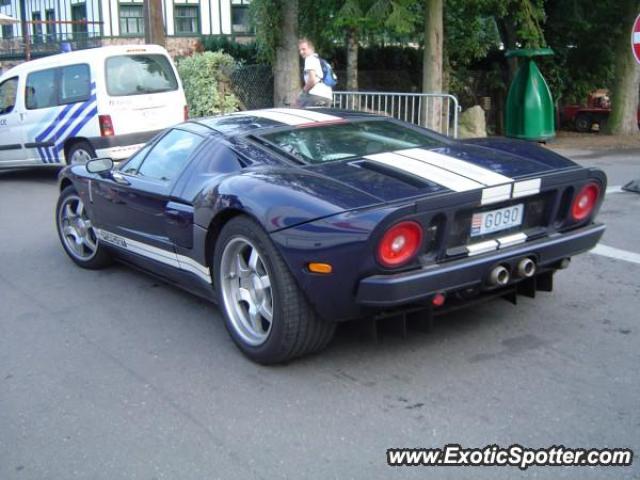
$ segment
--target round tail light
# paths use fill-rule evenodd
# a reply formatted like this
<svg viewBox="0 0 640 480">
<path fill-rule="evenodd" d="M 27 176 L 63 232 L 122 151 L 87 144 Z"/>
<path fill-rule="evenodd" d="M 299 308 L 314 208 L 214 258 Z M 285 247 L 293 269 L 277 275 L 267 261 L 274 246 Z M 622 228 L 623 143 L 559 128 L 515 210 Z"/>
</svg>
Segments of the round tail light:
<svg viewBox="0 0 640 480">
<path fill-rule="evenodd" d="M 393 226 L 385 233 L 380 242 L 378 248 L 378 259 L 380 263 L 386 267 L 397 267 L 406 263 L 413 258 L 418 251 L 422 243 L 423 232 L 422 228 L 418 223 L 411 221 L 403 221 Z"/>
<path fill-rule="evenodd" d="M 591 183 L 584 186 L 577 194 L 573 202 L 571 210 L 571 215 L 574 221 L 579 221 L 583 220 L 591 215 L 598 199 L 600 192 L 600 188 L 596 183 Z"/>
</svg>

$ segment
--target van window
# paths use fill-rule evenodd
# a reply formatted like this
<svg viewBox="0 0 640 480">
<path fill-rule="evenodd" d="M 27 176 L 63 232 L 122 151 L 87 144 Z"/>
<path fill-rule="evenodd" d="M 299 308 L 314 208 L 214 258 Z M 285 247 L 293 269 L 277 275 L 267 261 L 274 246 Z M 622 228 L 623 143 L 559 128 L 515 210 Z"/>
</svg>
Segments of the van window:
<svg viewBox="0 0 640 480">
<path fill-rule="evenodd" d="M 89 64 L 79 64 L 63 67 L 61 69 L 61 86 L 60 90 L 61 94 L 60 103 L 62 104 L 79 102 L 87 100 L 90 96 L 91 90 L 91 81 Z"/>
<path fill-rule="evenodd" d="M 106 60 L 106 82 L 109 95 L 114 96 L 122 96 L 155 93 L 177 90 L 178 84 L 170 63 L 167 57 L 163 55 L 128 55 L 111 57 Z"/>
<path fill-rule="evenodd" d="M 0 85 L 0 115 L 9 113 L 13 111 L 16 101 L 17 91 L 18 77 L 14 77 L 4 81 Z"/>
<path fill-rule="evenodd" d="M 27 110 L 54 107 L 57 103 L 55 83 L 56 75 L 56 69 L 48 69 L 31 73 L 27 77 L 25 93 L 26 105 Z"/>
</svg>

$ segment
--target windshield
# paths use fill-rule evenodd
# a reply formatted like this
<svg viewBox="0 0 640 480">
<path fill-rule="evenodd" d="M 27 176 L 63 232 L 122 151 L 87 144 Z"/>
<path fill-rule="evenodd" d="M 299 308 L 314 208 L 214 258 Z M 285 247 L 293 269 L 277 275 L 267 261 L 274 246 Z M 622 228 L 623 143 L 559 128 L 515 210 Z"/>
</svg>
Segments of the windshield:
<svg viewBox="0 0 640 480">
<path fill-rule="evenodd" d="M 446 145 L 444 140 L 434 136 L 388 121 L 365 121 L 297 129 L 263 135 L 262 138 L 274 144 L 280 149 L 307 163 L 320 163 L 351 158 L 409 148 L 422 147 L 433 148 Z"/>
<path fill-rule="evenodd" d="M 173 70 L 166 56 L 162 55 L 125 55 L 111 57 L 106 60 L 106 80 L 108 93 L 112 96 L 122 96 L 163 92 L 176 90 L 178 86 Z"/>
</svg>

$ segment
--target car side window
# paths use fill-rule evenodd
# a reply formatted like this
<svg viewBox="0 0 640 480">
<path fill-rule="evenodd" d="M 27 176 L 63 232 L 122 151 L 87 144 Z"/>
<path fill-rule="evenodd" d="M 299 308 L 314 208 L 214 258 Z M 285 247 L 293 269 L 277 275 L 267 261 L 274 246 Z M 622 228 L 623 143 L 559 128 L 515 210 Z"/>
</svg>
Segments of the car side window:
<svg viewBox="0 0 640 480">
<path fill-rule="evenodd" d="M 30 73 L 27 77 L 25 93 L 25 98 L 26 108 L 30 110 L 35 109 L 47 108 L 56 106 L 57 102 L 56 83 L 56 69 L 53 68 Z"/>
<path fill-rule="evenodd" d="M 119 169 L 123 174 L 132 175 L 137 174 L 139 168 L 153 144 L 149 143 L 136 152 L 133 156 L 122 165 Z"/>
<path fill-rule="evenodd" d="M 14 77 L 4 81 L 0 85 L 0 115 L 8 114 L 8 113 L 12 112 L 15 106 L 17 95 L 17 91 L 18 77 Z"/>
<path fill-rule="evenodd" d="M 193 133 L 177 129 L 170 131 L 159 140 L 148 153 L 138 171 L 138 175 L 165 181 L 170 181 L 176 178 L 182 170 L 191 154 L 203 140 L 203 138 Z"/>
<path fill-rule="evenodd" d="M 79 102 L 87 100 L 90 96 L 91 90 L 91 82 L 90 69 L 88 64 L 79 64 L 61 67 L 60 84 L 60 103 L 63 104 Z"/>
</svg>

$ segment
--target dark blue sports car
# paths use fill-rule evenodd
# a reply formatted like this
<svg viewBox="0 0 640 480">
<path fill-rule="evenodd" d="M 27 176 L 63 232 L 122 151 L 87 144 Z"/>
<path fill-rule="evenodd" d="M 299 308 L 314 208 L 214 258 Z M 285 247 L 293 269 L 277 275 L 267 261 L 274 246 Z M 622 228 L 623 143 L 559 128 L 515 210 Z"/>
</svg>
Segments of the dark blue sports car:
<svg viewBox="0 0 640 480">
<path fill-rule="evenodd" d="M 585 168 L 536 144 L 503 139 L 457 141 L 387 117 L 332 110 L 269 109 L 189 121 L 162 132 L 131 158 L 115 167 L 110 159 L 97 159 L 62 170 L 56 218 L 61 244 L 74 262 L 85 268 L 103 268 L 114 259 L 130 263 L 219 303 L 230 335 L 245 355 L 260 363 L 280 362 L 321 349 L 330 341 L 338 321 L 397 314 L 402 323 L 409 313 L 426 317 L 498 295 L 515 301 L 517 293 L 534 297 L 536 290 L 551 291 L 553 272 L 567 266 L 571 257 L 597 245 L 605 226 L 593 222 L 607 184 L 603 171 Z"/>
</svg>

